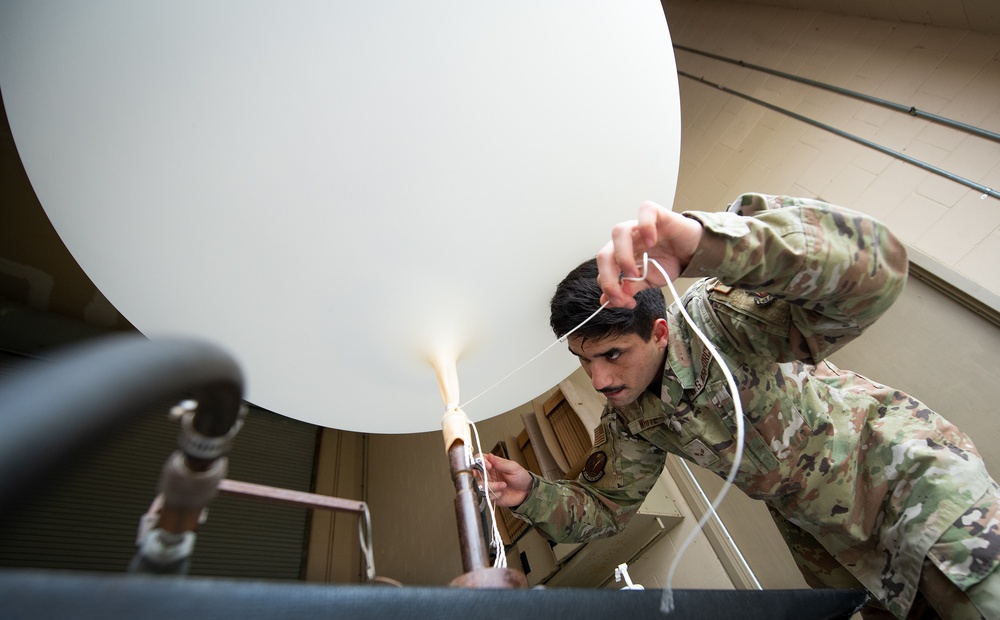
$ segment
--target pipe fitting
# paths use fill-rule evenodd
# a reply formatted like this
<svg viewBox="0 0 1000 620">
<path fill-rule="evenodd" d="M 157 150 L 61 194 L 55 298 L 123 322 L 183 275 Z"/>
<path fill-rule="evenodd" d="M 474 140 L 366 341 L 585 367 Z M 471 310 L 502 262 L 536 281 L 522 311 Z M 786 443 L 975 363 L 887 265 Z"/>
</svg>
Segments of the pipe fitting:
<svg viewBox="0 0 1000 620">
<path fill-rule="evenodd" d="M 184 452 L 176 449 L 164 464 L 159 485 L 164 497 L 165 510 L 173 507 L 194 508 L 199 509 L 204 508 L 217 495 L 219 483 L 225 478 L 228 468 L 228 459 L 224 457 L 216 459 L 206 471 L 196 471 L 188 467 Z"/>
<path fill-rule="evenodd" d="M 193 458 L 211 460 L 219 458 L 226 454 L 235 437 L 242 427 L 246 413 L 246 406 L 242 405 L 235 421 L 226 434 L 219 436 L 208 436 L 196 431 L 194 423 L 197 412 L 197 403 L 192 401 L 185 401 L 172 410 L 171 414 L 175 416 L 180 409 L 181 426 L 182 430 L 178 443 L 184 453 Z"/>
</svg>

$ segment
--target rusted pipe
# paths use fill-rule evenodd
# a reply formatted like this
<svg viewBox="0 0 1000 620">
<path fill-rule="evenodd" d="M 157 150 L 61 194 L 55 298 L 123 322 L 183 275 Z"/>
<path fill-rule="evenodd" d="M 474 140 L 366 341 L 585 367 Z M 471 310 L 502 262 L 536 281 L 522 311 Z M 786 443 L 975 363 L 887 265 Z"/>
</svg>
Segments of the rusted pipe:
<svg viewBox="0 0 1000 620">
<path fill-rule="evenodd" d="M 483 533 L 475 486 L 475 478 L 468 463 L 467 448 L 460 442 L 455 442 L 449 449 L 448 455 L 453 480 L 456 488 L 455 507 L 463 566 L 465 573 L 490 566 Z"/>
<path fill-rule="evenodd" d="M 273 503 L 300 507 L 325 509 L 362 515 L 366 512 L 364 502 L 323 495 L 225 479 L 220 482 L 218 489 L 220 494 L 228 496 L 258 499 Z"/>
</svg>

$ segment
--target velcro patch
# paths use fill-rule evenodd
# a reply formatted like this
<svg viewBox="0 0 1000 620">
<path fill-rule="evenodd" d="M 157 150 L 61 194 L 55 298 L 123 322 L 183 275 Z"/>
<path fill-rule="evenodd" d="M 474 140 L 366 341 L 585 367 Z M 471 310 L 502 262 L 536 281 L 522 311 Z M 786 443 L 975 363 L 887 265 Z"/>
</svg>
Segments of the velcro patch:
<svg viewBox="0 0 1000 620">
<path fill-rule="evenodd" d="M 588 458 L 581 474 L 584 479 L 589 482 L 594 483 L 601 479 L 605 473 L 605 469 L 608 459 L 606 452 L 601 451 L 592 453 Z"/>
<path fill-rule="evenodd" d="M 711 370 L 712 356 L 710 349 L 706 348 L 702 352 L 700 360 L 701 368 L 698 378 L 695 383 L 695 391 L 699 393 L 705 384 L 710 371 Z"/>
<path fill-rule="evenodd" d="M 600 425 L 595 429 L 594 434 L 594 442 L 593 447 L 598 447 L 604 444 L 607 440 L 607 436 L 606 431 L 604 425 Z"/>
<path fill-rule="evenodd" d="M 699 439 L 695 439 L 684 446 L 684 452 L 700 465 L 704 467 L 711 465 L 718 460 L 718 456 Z"/>
<path fill-rule="evenodd" d="M 665 423 L 667 419 L 663 414 L 652 418 L 642 418 L 630 422 L 628 426 L 630 433 L 636 435 L 648 429 Z"/>
</svg>

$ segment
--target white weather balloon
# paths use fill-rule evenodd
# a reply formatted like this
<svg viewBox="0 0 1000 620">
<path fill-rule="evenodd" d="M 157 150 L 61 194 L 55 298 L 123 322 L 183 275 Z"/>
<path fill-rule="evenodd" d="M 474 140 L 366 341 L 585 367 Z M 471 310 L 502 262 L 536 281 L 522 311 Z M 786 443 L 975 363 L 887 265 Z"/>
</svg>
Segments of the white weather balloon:
<svg viewBox="0 0 1000 620">
<path fill-rule="evenodd" d="M 679 157 L 679 101 L 671 42 L 659 2 L 651 0 L 347 2 L 144 2 L 96 0 L 88 2 L 6 2 L 0 9 L 0 84 L 17 146 L 36 193 L 63 241 L 98 287 L 147 336 L 182 334 L 205 337 L 229 349 L 246 370 L 249 401 L 293 418 L 346 430 L 391 433 L 436 430 L 443 407 L 428 355 L 456 356 L 462 399 L 477 395 L 554 340 L 548 328 L 548 298 L 561 276 L 600 247 L 615 222 L 633 217 L 642 199 L 672 203 Z M 554 350 L 465 408 L 478 421 L 516 407 L 556 384 L 575 368 L 570 355 Z"/>
</svg>

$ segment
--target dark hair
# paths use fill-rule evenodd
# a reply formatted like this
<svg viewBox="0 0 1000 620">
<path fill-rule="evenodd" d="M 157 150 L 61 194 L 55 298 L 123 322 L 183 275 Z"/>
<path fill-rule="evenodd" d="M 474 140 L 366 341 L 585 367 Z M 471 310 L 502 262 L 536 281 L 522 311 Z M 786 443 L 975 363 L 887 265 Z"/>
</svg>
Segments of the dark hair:
<svg viewBox="0 0 1000 620">
<path fill-rule="evenodd" d="M 590 259 L 572 270 L 558 285 L 550 303 L 550 325 L 557 337 L 561 337 L 584 321 L 600 307 L 601 290 L 597 281 L 598 271 L 596 259 Z M 635 296 L 638 305 L 633 309 L 607 307 L 573 334 L 592 339 L 621 336 L 633 333 L 648 341 L 652 335 L 654 320 L 666 317 L 666 304 L 661 289 L 653 287 L 639 292 Z"/>
</svg>

